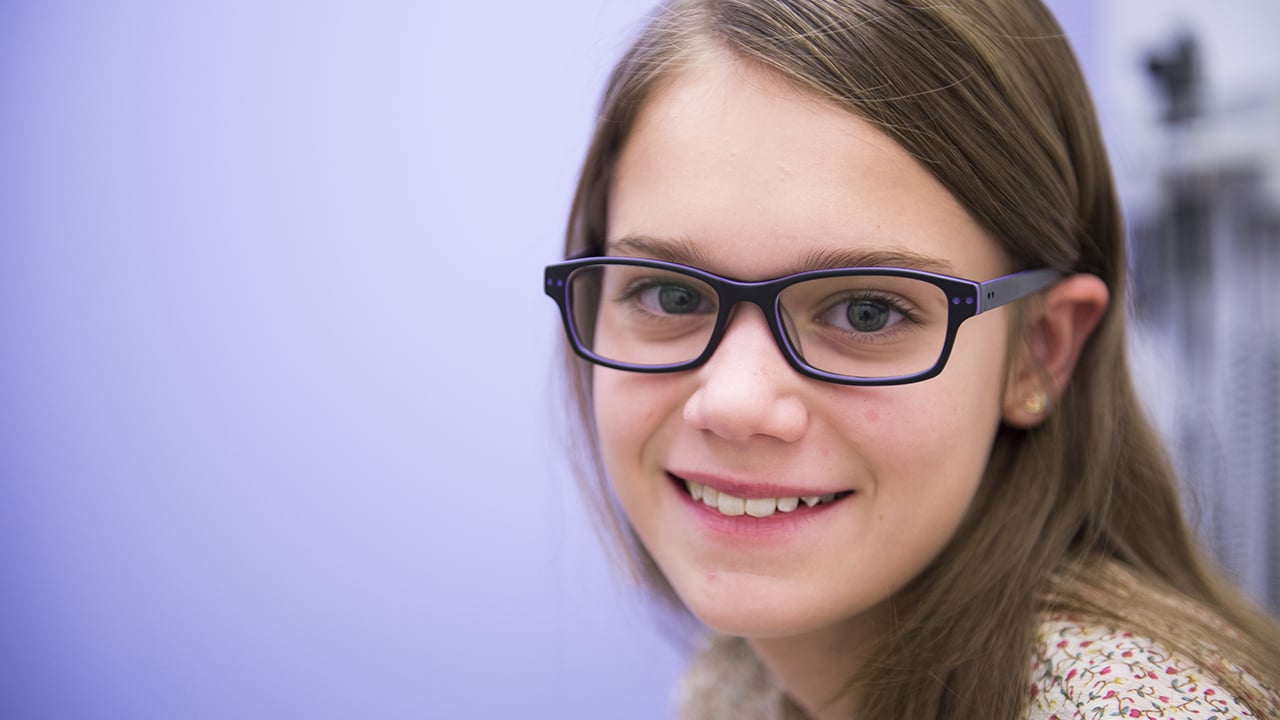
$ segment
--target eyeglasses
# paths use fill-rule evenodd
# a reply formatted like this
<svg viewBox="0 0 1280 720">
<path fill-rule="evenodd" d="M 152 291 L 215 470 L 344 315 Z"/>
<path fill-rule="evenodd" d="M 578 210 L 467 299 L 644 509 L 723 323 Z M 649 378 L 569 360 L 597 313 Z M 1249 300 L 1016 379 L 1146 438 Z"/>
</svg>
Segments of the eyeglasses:
<svg viewBox="0 0 1280 720">
<path fill-rule="evenodd" d="M 753 303 L 763 311 L 778 346 L 792 367 L 803 375 L 839 384 L 869 386 L 905 384 L 932 378 L 942 372 L 960 326 L 966 319 L 1042 290 L 1063 276 L 1050 269 L 1029 270 L 982 282 L 908 269 L 869 267 L 815 270 L 759 282 L 740 282 L 685 265 L 649 259 L 609 256 L 576 259 L 550 265 L 545 268 L 545 292 L 558 303 L 570 343 L 578 355 L 601 366 L 637 372 L 672 372 L 695 368 L 710 359 L 724 333 L 734 307 L 743 302 Z"/>
</svg>

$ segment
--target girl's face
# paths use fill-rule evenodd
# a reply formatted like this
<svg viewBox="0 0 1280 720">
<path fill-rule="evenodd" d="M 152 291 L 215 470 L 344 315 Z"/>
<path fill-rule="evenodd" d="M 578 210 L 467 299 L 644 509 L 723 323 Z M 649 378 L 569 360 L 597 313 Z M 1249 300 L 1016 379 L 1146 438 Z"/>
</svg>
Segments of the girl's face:
<svg viewBox="0 0 1280 720">
<path fill-rule="evenodd" d="M 601 450 L 614 489 L 635 531 L 685 604 L 712 629 L 749 638 L 784 638 L 814 631 L 853 630 L 885 608 L 886 599 L 920 573 L 951 538 L 975 495 L 1000 420 L 1009 318 L 1002 309 L 976 316 L 962 325 L 945 371 L 935 379 L 908 385 L 875 388 L 842 386 L 806 378 L 789 367 L 756 306 L 739 305 L 714 356 L 702 368 L 670 374 L 642 374 L 597 367 L 594 371 L 594 406 Z M 713 54 L 685 68 L 648 102 L 619 159 L 609 201 L 608 253 L 682 261 L 737 280 L 763 280 L 796 272 L 813 258 L 866 253 L 974 280 L 988 280 L 1013 270 L 999 247 L 923 167 L 879 130 L 848 112 L 801 93 L 765 71 Z M 686 480 L 775 511 L 766 517 L 733 514 L 735 502 L 708 504 L 691 496 Z M 810 508 L 802 498 L 835 496 Z"/>
</svg>

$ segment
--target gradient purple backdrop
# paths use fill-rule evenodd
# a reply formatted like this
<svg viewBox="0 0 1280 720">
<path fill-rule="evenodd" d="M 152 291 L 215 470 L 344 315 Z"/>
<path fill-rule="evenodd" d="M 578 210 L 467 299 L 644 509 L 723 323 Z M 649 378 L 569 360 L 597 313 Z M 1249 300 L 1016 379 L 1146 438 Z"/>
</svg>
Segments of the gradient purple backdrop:
<svg viewBox="0 0 1280 720">
<path fill-rule="evenodd" d="M 557 257 L 561 226 L 604 74 L 650 3 L 637 0 L 486 4 L 394 2 L 73 2 L 53 0 L 0 5 L 0 658 L 0 718 L 661 718 L 680 663 L 623 583 L 611 577 L 557 451 L 551 354 L 558 330 L 553 306 L 540 292 L 540 265 Z M 1086 23 L 1092 3 L 1058 3 L 1068 28 Z"/>
</svg>

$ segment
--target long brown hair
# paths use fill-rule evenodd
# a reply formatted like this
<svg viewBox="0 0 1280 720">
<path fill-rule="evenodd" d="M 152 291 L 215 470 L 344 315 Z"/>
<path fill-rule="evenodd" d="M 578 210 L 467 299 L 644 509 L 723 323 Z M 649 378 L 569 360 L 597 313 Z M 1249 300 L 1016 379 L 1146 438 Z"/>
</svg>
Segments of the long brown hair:
<svg viewBox="0 0 1280 720">
<path fill-rule="evenodd" d="M 1055 608 L 1087 613 L 1143 633 L 1198 660 L 1218 651 L 1274 688 L 1280 683 L 1280 632 L 1273 620 L 1248 605 L 1204 563 L 1182 515 L 1174 473 L 1135 396 L 1126 359 L 1124 232 L 1103 143 L 1083 79 L 1064 36 L 1049 12 L 1036 0 L 676 0 L 660 8 L 612 74 L 573 204 L 565 254 L 600 251 L 605 234 L 609 184 L 615 161 L 644 102 L 692 56 L 714 46 L 771 69 L 789 81 L 874 123 L 916 157 L 999 242 L 1017 265 L 1096 275 L 1105 281 L 1113 299 L 1048 420 L 1032 430 L 1001 428 L 980 489 L 956 537 L 926 571 L 894 599 L 898 624 L 858 678 L 861 718 L 1013 718 L 1025 708 L 1030 654 L 1041 614 Z M 566 352 L 567 368 L 582 433 L 582 473 L 605 528 L 620 540 L 632 567 L 652 590 L 678 608 L 680 603 L 612 501 L 594 444 L 589 367 Z M 1225 687 L 1248 703 L 1249 689 L 1224 676 Z"/>
</svg>

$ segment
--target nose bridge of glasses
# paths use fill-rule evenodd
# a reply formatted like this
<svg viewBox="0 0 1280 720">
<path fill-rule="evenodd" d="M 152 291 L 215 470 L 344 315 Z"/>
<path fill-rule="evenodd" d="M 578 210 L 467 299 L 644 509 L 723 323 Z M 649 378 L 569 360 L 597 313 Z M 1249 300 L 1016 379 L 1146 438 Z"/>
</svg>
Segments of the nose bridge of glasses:
<svg viewBox="0 0 1280 720">
<path fill-rule="evenodd" d="M 742 306 L 749 308 L 753 306 L 759 312 L 754 314 L 763 323 L 779 352 L 789 361 L 791 354 L 787 347 L 787 329 L 783 326 L 787 321 L 784 311 L 779 308 L 778 297 L 785 285 L 777 280 L 754 282 L 748 282 L 720 279 L 715 288 L 719 298 L 723 315 L 719 336 L 715 340 L 718 349 L 725 335 L 730 332 L 735 322 L 742 322 Z"/>
</svg>

